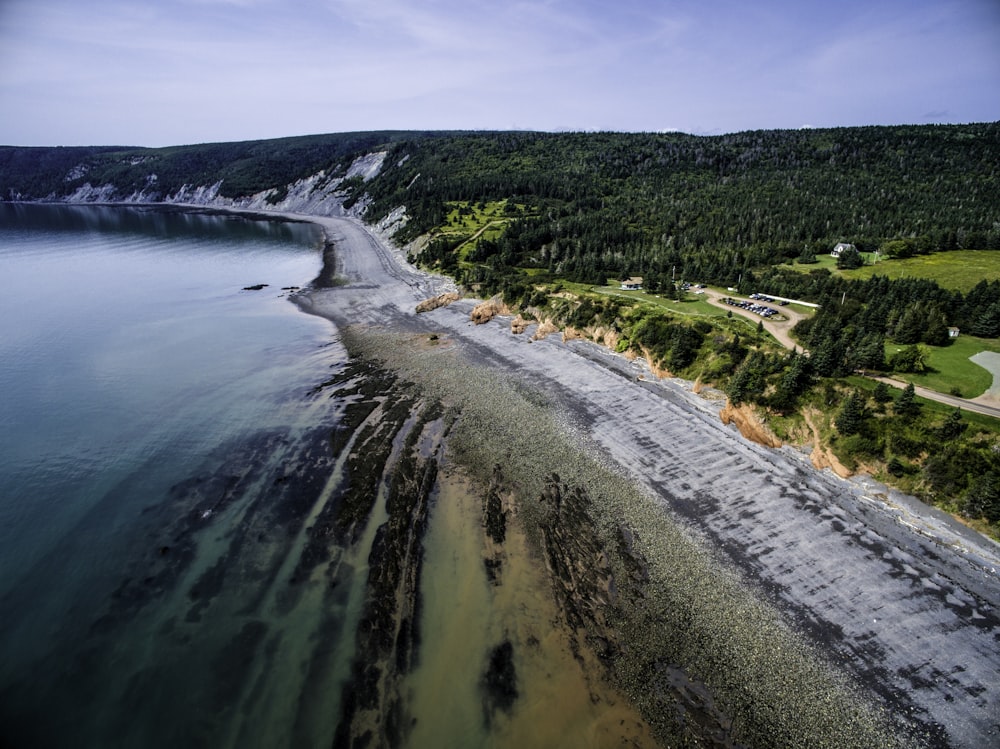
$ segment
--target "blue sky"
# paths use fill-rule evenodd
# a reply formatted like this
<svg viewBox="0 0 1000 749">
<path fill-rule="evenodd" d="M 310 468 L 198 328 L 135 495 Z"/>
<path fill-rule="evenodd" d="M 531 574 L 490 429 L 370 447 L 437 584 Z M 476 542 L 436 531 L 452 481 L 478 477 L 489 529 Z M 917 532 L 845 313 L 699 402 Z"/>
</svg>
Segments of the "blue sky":
<svg viewBox="0 0 1000 749">
<path fill-rule="evenodd" d="M 356 130 L 401 129 L 675 130 L 709 135 L 750 129 L 1000 120 L 1000 0 L 842 0 L 836 2 L 745 0 L 548 0 L 504 3 L 455 0 L 0 0 L 0 145 L 167 145 Z"/>
</svg>

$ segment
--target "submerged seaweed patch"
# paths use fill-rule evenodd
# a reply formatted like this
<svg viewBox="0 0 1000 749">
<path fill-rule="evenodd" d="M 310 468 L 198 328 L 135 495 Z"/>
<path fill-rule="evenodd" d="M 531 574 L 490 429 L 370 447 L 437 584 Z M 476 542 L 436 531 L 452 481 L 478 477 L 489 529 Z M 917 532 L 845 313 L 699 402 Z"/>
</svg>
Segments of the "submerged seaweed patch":
<svg viewBox="0 0 1000 749">
<path fill-rule="evenodd" d="M 513 645 L 509 639 L 494 647 L 488 654 L 485 671 L 482 681 L 484 713 L 485 722 L 489 726 L 497 712 L 509 713 L 518 697 L 517 678 L 514 662 L 514 652 Z"/>
<path fill-rule="evenodd" d="M 398 384 L 379 395 L 382 400 L 378 425 L 366 424 L 357 437 L 361 444 L 351 446 L 353 456 L 363 451 L 368 457 L 357 463 L 349 491 L 373 481 L 385 488 L 385 522 L 377 529 L 368 557 L 369 570 L 365 600 L 357 630 L 355 652 L 336 730 L 336 746 L 365 746 L 374 740 L 378 745 L 395 746 L 403 744 L 409 725 L 406 702 L 400 691 L 402 678 L 410 671 L 417 658 L 420 639 L 420 585 L 423 556 L 423 539 L 427 528 L 430 498 L 436 483 L 440 446 L 445 430 L 438 425 L 442 412 L 437 403 L 423 399 L 408 385 Z M 364 517 L 368 514 L 378 492 L 373 490 Z"/>
</svg>

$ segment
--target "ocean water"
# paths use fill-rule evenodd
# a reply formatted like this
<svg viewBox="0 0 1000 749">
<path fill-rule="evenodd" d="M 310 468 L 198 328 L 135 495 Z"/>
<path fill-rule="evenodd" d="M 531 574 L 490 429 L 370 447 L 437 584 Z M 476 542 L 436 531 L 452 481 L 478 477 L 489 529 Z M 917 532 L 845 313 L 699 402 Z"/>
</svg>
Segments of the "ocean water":
<svg viewBox="0 0 1000 749">
<path fill-rule="evenodd" d="M 365 647 L 366 617 L 382 604 L 377 580 L 395 567 L 397 556 L 375 554 L 388 523 L 394 473 L 418 416 L 365 411 L 364 403 L 406 401 L 408 389 L 362 361 L 350 361 L 331 323 L 299 312 L 286 288 L 306 285 L 321 270 L 320 235 L 315 226 L 145 209 L 0 204 L 0 748 L 319 747 L 336 745 L 342 729 L 371 730 L 372 746 L 392 743 L 421 748 L 644 745 L 647 736 L 631 709 L 586 674 L 560 621 L 550 587 L 523 535 L 508 529 L 502 585 L 487 578 L 481 492 L 466 481 L 441 470 L 428 497 L 428 524 L 417 554 L 413 662 L 386 661 Z M 501 642 L 513 647 L 517 702 L 509 711 L 489 706 L 485 675 Z M 371 673 L 387 675 L 377 688 L 381 712 L 351 717 L 353 687 L 369 688 Z M 347 534 L 338 523 L 368 500 L 372 503 Z M 412 447 L 419 453 L 436 438 L 437 423 Z"/>
<path fill-rule="evenodd" d="M 302 313 L 288 300 L 289 288 L 308 284 L 321 267 L 321 234 L 313 225 L 139 209 L 0 204 L 0 746 L 136 746 L 218 744 L 232 724 L 234 682 L 251 676 L 245 667 L 268 624 L 219 605 L 209 617 L 191 605 L 213 570 L 234 554 L 232 536 L 251 507 L 278 496 L 266 471 L 281 473 L 330 428 L 329 407 L 309 393 L 345 361 L 331 324 Z M 250 598 L 243 582 L 232 597 L 245 609 Z M 282 622 L 289 630 L 306 626 L 288 616 Z"/>
</svg>

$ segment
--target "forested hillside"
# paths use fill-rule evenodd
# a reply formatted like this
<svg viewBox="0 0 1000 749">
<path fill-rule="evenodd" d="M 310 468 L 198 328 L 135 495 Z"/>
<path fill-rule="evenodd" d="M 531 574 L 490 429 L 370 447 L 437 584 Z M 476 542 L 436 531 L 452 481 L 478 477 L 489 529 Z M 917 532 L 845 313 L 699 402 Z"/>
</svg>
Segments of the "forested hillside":
<svg viewBox="0 0 1000 749">
<path fill-rule="evenodd" d="M 719 283 L 732 283 L 744 272 L 812 252 L 828 251 L 837 241 L 851 241 L 861 249 L 874 248 L 890 238 L 910 238 L 919 249 L 1000 249 L 1000 124 L 985 125 L 746 132 L 714 138 L 674 134 L 549 134 L 527 133 L 478 134 L 393 144 L 383 175 L 367 189 L 375 198 L 375 215 L 405 204 L 415 220 L 408 231 L 415 235 L 441 223 L 447 201 L 486 201 L 507 199 L 533 209 L 533 217 L 514 227 L 497 246 L 497 255 L 507 265 L 542 266 L 572 280 L 602 282 L 606 277 L 679 275 Z"/>
<path fill-rule="evenodd" d="M 270 188 L 281 188 L 294 181 L 352 160 L 357 155 L 384 148 L 400 137 L 412 143 L 420 140 L 422 134 L 409 132 L 361 132 L 230 143 L 188 145 L 164 148 L 92 147 L 0 147 L 0 198 L 7 200 L 34 200 L 57 199 L 71 194 L 85 182 L 95 186 L 113 185 L 121 199 L 137 191 L 148 190 L 151 198 L 161 198 L 173 194 L 186 185 L 199 186 L 221 183 L 219 194 L 228 197 L 248 196 Z"/>
</svg>

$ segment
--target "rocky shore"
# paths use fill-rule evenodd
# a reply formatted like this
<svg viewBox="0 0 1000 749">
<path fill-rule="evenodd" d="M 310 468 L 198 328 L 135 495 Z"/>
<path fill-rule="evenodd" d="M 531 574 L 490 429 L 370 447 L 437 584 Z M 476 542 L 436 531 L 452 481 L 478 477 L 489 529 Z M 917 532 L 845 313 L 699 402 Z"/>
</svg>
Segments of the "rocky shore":
<svg viewBox="0 0 1000 749">
<path fill-rule="evenodd" d="M 628 362 L 583 341 L 540 340 L 512 333 L 508 319 L 474 324 L 472 300 L 453 300 L 417 315 L 417 304 L 453 290 L 445 282 L 404 266 L 399 253 L 353 220 L 321 219 L 332 245 L 338 286 L 299 295 L 302 309 L 330 318 L 350 338 L 359 356 L 406 379 L 454 416 L 443 452 L 479 486 L 490 539 L 484 541 L 483 562 L 494 575 L 503 573 L 501 515 L 506 528 L 518 526 L 546 567 L 567 636 L 592 678 L 627 694 L 658 741 L 670 746 L 980 746 L 995 739 L 998 699 L 994 691 L 1000 659 L 993 645 L 999 599 L 996 545 L 955 529 L 920 504 L 813 469 L 806 456 L 749 443 L 719 421 L 719 404 L 695 394 L 682 383 L 657 381 L 639 362 Z M 517 646 L 500 643 L 485 657 L 500 681 L 484 675 L 484 684 L 505 684 L 504 674 L 516 673 Z M 517 696 L 501 685 L 495 701 L 517 712 Z"/>
</svg>

